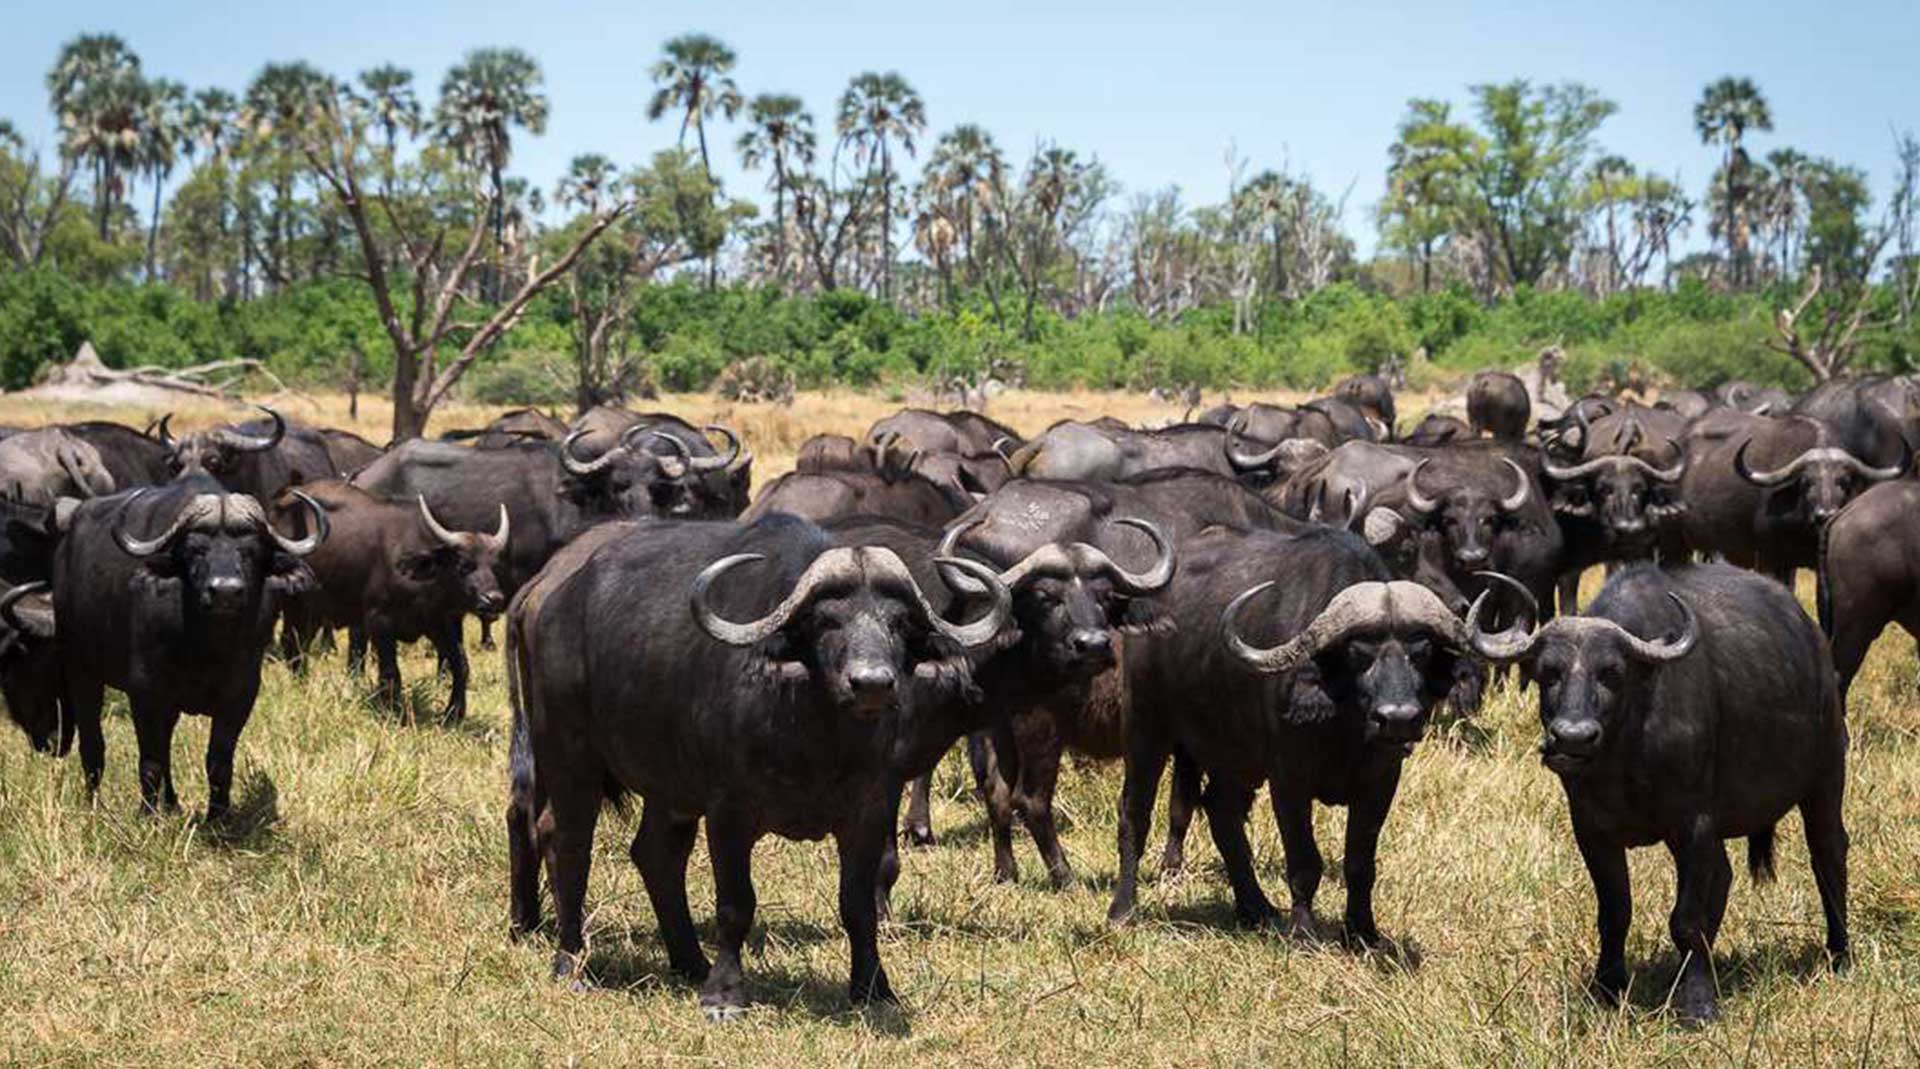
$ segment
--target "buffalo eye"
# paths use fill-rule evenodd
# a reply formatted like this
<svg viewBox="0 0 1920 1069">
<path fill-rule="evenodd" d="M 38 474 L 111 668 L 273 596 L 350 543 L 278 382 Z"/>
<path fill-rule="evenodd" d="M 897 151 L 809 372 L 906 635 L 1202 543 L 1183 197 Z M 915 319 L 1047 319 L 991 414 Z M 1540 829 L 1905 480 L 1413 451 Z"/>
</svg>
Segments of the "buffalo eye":
<svg viewBox="0 0 1920 1069">
<path fill-rule="evenodd" d="M 1614 665 L 1607 665 L 1598 669 L 1595 674 L 1596 680 L 1604 687 L 1609 690 L 1618 690 L 1622 677 L 1621 667 Z"/>
</svg>

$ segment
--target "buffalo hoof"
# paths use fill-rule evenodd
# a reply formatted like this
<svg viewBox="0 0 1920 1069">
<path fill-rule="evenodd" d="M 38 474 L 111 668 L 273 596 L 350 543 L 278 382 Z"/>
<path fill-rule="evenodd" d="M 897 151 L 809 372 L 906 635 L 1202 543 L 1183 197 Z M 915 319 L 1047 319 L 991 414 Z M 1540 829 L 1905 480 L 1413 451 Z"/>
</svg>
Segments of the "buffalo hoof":
<svg viewBox="0 0 1920 1069">
<path fill-rule="evenodd" d="M 1324 942 L 1324 936 L 1319 923 L 1309 909 L 1296 909 L 1290 912 L 1286 927 L 1286 933 L 1290 938 L 1309 943 Z"/>
<path fill-rule="evenodd" d="M 1611 1008 L 1618 1007 L 1627 987 L 1627 979 L 1624 975 L 1608 974 L 1596 974 L 1589 985 L 1589 990 L 1593 998 L 1602 1005 Z"/>
<path fill-rule="evenodd" d="M 747 1010 L 747 1003 L 739 982 L 735 981 L 720 987 L 701 991 L 699 999 L 700 1009 L 706 1020 L 712 1023 L 728 1023 L 743 1017 Z"/>
<path fill-rule="evenodd" d="M 1177 877 L 1183 874 L 1185 861 L 1184 850 L 1169 844 L 1164 853 L 1160 865 L 1160 874 L 1163 879 L 1169 879 Z"/>
<path fill-rule="evenodd" d="M 1056 892 L 1064 891 L 1072 888 L 1077 880 L 1071 868 L 1063 868 L 1050 871 L 1049 878 L 1051 889 Z"/>
<path fill-rule="evenodd" d="M 1280 912 L 1269 903 L 1263 901 L 1247 907 L 1236 905 L 1235 910 L 1236 922 L 1242 927 L 1249 930 L 1259 930 L 1274 927 L 1280 919 Z"/>
<path fill-rule="evenodd" d="M 1709 997 L 1702 1000 L 1691 1000 L 1683 999 L 1676 1007 L 1679 1027 L 1688 1030 L 1696 1030 L 1706 1027 L 1718 1019 L 1718 1011 L 1714 1000 Z"/>
<path fill-rule="evenodd" d="M 903 838 L 909 846 L 920 848 L 929 848 L 936 845 L 936 836 L 930 827 L 922 825 L 909 825 L 903 833 Z"/>
<path fill-rule="evenodd" d="M 1829 950 L 1831 972 L 1837 975 L 1845 975 L 1851 970 L 1852 960 L 1849 948 L 1843 946 L 1836 950 Z"/>
<path fill-rule="evenodd" d="M 1107 922 L 1110 927 L 1117 929 L 1127 927 L 1133 919 L 1134 907 L 1133 902 L 1124 902 L 1116 901 L 1110 905 L 1107 918 Z"/>
<path fill-rule="evenodd" d="M 584 954 L 560 950 L 554 956 L 552 966 L 552 979 L 557 983 L 564 984 L 570 991 L 579 992 L 587 990 L 589 985 L 586 975 L 585 960 Z"/>
<path fill-rule="evenodd" d="M 849 986 L 849 1000 L 855 1006 L 878 1005 L 897 1005 L 898 1001 L 891 988 L 884 971 L 876 973 L 869 981 L 853 980 Z"/>
</svg>

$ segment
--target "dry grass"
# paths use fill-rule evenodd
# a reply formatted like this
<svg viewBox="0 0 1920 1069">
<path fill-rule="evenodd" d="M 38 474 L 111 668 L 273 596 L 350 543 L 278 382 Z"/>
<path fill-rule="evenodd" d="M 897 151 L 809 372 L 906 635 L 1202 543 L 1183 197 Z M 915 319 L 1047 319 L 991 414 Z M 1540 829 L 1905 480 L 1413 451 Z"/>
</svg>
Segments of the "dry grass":
<svg viewBox="0 0 1920 1069">
<path fill-rule="evenodd" d="M 631 823 L 610 815 L 600 836 L 590 896 L 593 991 L 574 995 L 546 982 L 550 944 L 507 942 L 503 827 L 506 704 L 499 658 L 477 654 L 473 719 L 457 729 L 408 726 L 371 709 L 336 655 L 303 680 L 272 664 L 239 760 L 244 833 L 216 839 L 190 818 L 138 819 L 133 734 L 120 704 L 108 715 L 109 771 L 97 804 L 87 801 L 75 763 L 36 758 L 15 738 L 0 739 L 0 1062 L 11 1064 L 626 1064 L 667 1062 L 987 1065 L 1230 1064 L 1490 1065 L 1912 1065 L 1920 1062 L 1920 762 L 1912 646 L 1889 635 L 1856 686 L 1848 818 L 1853 837 L 1854 973 L 1831 978 L 1820 960 L 1819 908 L 1795 817 L 1782 830 L 1779 884 L 1759 889 L 1739 874 L 1718 954 L 1726 1020 L 1700 1033 L 1682 1032 L 1657 1011 L 1677 968 L 1664 932 L 1673 879 L 1663 851 L 1637 852 L 1632 1006 L 1616 1013 L 1591 1005 L 1582 988 L 1594 948 L 1591 895 L 1553 778 L 1537 764 L 1531 695 L 1499 691 L 1473 728 L 1453 727 L 1417 749 L 1384 837 L 1377 909 L 1400 953 L 1365 956 L 1236 930 L 1212 846 L 1197 827 L 1189 876 L 1144 887 L 1139 924 L 1117 933 L 1103 925 L 1119 776 L 1113 768 L 1068 768 L 1062 785 L 1068 847 L 1089 885 L 1053 894 L 1024 842 L 1020 886 L 993 886 L 981 817 L 956 759 L 936 777 L 939 848 L 907 854 L 882 952 L 905 1009 L 855 1014 L 847 1008 L 831 846 L 766 841 L 755 856 L 762 906 L 748 964 L 756 1009 L 732 1027 L 702 1024 L 690 988 L 667 975 L 639 878 L 624 856 Z M 888 405 L 878 398 L 806 397 L 791 410 L 731 408 L 707 398 L 670 398 L 674 409 L 739 423 L 771 472 L 815 429 L 856 431 Z M 1071 410 L 1160 418 L 1158 405 L 1095 396 L 1009 399 L 994 412 L 1028 430 Z M 186 721 L 174 753 L 188 808 L 203 806 L 205 721 Z M 1270 894 L 1285 894 L 1272 818 L 1256 808 L 1252 843 Z M 1338 811 L 1320 818 L 1330 864 L 1322 914 L 1338 916 Z M 431 659 L 418 650 L 405 663 L 423 709 L 436 708 Z M 696 917 L 711 914 L 703 851 L 694 863 Z M 317 417 L 335 421 L 342 406 L 326 398 Z M 26 416 L 0 403 L 0 423 Z"/>
</svg>

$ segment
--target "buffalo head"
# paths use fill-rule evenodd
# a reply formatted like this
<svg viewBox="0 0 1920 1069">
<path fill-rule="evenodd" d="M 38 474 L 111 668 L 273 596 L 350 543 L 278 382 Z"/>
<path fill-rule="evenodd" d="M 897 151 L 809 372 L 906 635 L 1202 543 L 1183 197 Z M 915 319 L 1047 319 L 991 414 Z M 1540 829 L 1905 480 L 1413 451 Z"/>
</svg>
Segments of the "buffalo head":
<svg viewBox="0 0 1920 1069">
<path fill-rule="evenodd" d="M 149 538 L 137 538 L 125 529 L 125 521 L 137 501 L 149 491 L 143 488 L 132 495 L 122 506 L 112 534 L 123 552 L 144 562 L 149 575 L 162 582 L 178 585 L 193 608 L 215 618 L 230 619 L 252 616 L 265 592 L 297 593 L 311 586 L 312 574 L 300 559 L 315 550 L 327 536 L 328 524 L 324 509 L 308 495 L 292 491 L 312 515 L 311 533 L 302 539 L 291 539 L 273 529 L 258 501 L 245 494 L 203 493 L 189 497 L 164 530 Z"/>
<path fill-rule="evenodd" d="M 1258 671 L 1275 674 L 1298 673 L 1289 703 L 1288 718 L 1311 719 L 1302 709 L 1355 709 L 1365 716 L 1367 740 L 1389 745 L 1408 745 L 1421 738 L 1430 709 L 1453 689 L 1455 658 L 1464 651 L 1470 638 L 1465 625 L 1428 588 L 1406 580 L 1372 581 L 1353 584 L 1334 596 L 1307 626 L 1277 646 L 1262 649 L 1247 642 L 1238 631 L 1237 620 L 1247 604 L 1274 585 L 1272 581 L 1259 584 L 1234 597 L 1222 614 L 1222 638 L 1235 656 Z"/>
<path fill-rule="evenodd" d="M 1113 632 L 1151 629 L 1158 619 L 1148 604 L 1138 601 L 1165 588 L 1173 579 L 1176 563 L 1172 543 L 1155 525 L 1143 520 L 1123 517 L 1112 522 L 1142 532 L 1155 545 L 1155 561 L 1142 572 L 1125 570 L 1101 549 L 1086 542 L 1043 545 L 997 575 L 1013 596 L 1014 614 L 1022 635 L 1050 671 L 1072 678 L 1089 678 L 1113 666 L 1117 660 Z M 965 532 L 983 520 L 975 518 L 956 525 L 944 536 L 939 553 L 951 558 Z M 975 596 L 988 591 L 965 575 L 947 574 L 944 579 L 957 591 Z"/>
<path fill-rule="evenodd" d="M 1432 459 L 1422 459 L 1407 476 L 1405 492 L 1408 507 L 1436 527 L 1443 536 L 1454 561 L 1460 566 L 1470 570 L 1484 567 L 1490 559 L 1498 532 L 1531 498 L 1532 479 L 1511 458 L 1501 457 L 1501 464 L 1512 474 L 1514 488 L 1502 495 L 1477 480 L 1458 480 L 1431 497 L 1422 490 L 1420 478 Z"/>
<path fill-rule="evenodd" d="M 936 558 L 942 569 L 957 569 L 982 586 L 992 599 L 988 613 L 971 623 L 955 624 L 937 613 L 898 554 L 879 546 L 829 548 L 810 563 L 781 601 L 766 615 L 748 622 L 727 621 L 709 604 L 709 590 L 718 579 L 737 567 L 765 559 L 760 553 L 734 554 L 711 563 L 696 578 L 689 593 L 694 620 L 712 639 L 732 646 L 756 647 L 769 676 L 795 683 L 810 681 L 821 687 L 837 706 L 870 717 L 903 707 L 911 677 L 942 681 L 967 672 L 963 652 L 995 639 L 1010 616 L 1011 595 L 991 569 L 972 561 Z"/>
<path fill-rule="evenodd" d="M 0 692 L 11 718 L 26 733 L 35 751 L 65 753 L 74 737 L 73 725 L 61 716 L 60 674 L 55 647 L 55 616 L 43 582 L 18 585 L 0 595 Z"/>
<path fill-rule="evenodd" d="M 1601 617 L 1563 616 L 1530 630 L 1520 622 L 1500 633 L 1482 632 L 1480 620 L 1494 587 L 1490 586 L 1476 601 L 1467 622 L 1474 650 L 1495 663 L 1526 662 L 1539 689 L 1543 737 L 1541 748 L 1545 763 L 1557 772 L 1569 774 L 1587 766 L 1601 751 L 1629 706 L 1625 696 L 1642 680 L 1647 669 L 1684 657 L 1695 645 L 1699 626 L 1691 608 L 1675 594 L 1667 595 L 1681 617 L 1677 634 L 1653 640 L 1634 635 L 1615 621 Z M 1523 585 L 1503 575 L 1488 573 L 1488 577 L 1517 591 L 1531 606 L 1534 600 Z"/>
<path fill-rule="evenodd" d="M 1875 482 L 1899 478 L 1912 468 L 1913 455 L 1910 446 L 1901 439 L 1901 459 L 1892 467 L 1874 467 L 1842 447 L 1828 444 L 1828 435 L 1823 425 L 1816 422 L 1816 444 L 1776 469 L 1757 471 L 1748 466 L 1747 453 L 1753 439 L 1744 440 L 1733 457 L 1735 471 L 1743 481 L 1771 492 L 1774 512 L 1794 512 L 1814 526 L 1824 526 L 1857 494 Z"/>
<path fill-rule="evenodd" d="M 678 437 L 643 422 L 627 429 L 613 446 L 590 458 L 579 456 L 578 443 L 592 431 L 582 429 L 572 432 L 560 443 L 560 462 L 568 477 L 569 493 L 597 512 L 623 517 L 666 516 L 685 518 L 732 515 L 734 483 L 753 460 L 732 431 L 714 424 L 704 430 L 724 437 L 729 445 L 726 455 L 695 456 Z"/>
<path fill-rule="evenodd" d="M 224 427 L 189 434 L 177 440 L 169 433 L 170 413 L 157 424 L 157 436 L 170 450 L 170 466 L 174 474 L 199 471 L 218 477 L 231 471 L 242 456 L 270 451 L 276 448 L 286 435 L 285 419 L 273 409 L 259 406 L 271 421 L 273 427 L 267 435 L 255 435 Z"/>
<path fill-rule="evenodd" d="M 507 601 L 497 582 L 496 568 L 505 555 L 509 543 L 510 521 L 506 505 L 499 505 L 498 523 L 493 534 L 449 531 L 434 516 L 423 495 L 415 495 L 421 524 L 432 543 L 425 549 L 416 548 L 402 554 L 398 571 L 412 582 L 448 588 L 455 600 L 469 610 L 487 619 L 500 614 Z"/>
</svg>

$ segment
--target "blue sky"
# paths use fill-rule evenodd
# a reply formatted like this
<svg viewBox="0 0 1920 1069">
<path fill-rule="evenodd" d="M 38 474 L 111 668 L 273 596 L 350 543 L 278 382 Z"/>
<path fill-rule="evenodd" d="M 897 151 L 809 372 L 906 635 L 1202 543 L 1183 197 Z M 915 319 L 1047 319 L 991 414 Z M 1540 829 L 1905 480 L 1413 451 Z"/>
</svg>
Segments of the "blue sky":
<svg viewBox="0 0 1920 1069">
<path fill-rule="evenodd" d="M 1806 3 L 1415 3 L 997 3 L 509 3 L 484 0 L 271 4 L 181 0 L 130 2 L 14 0 L 0 41 L 0 112 L 45 146 L 53 140 L 42 80 L 61 42 L 80 32 L 110 30 L 128 39 L 150 73 L 238 90 L 267 60 L 304 59 L 339 75 L 391 60 L 414 69 L 429 99 L 444 72 L 468 47 L 509 43 L 529 50 L 544 66 L 553 115 L 545 136 L 518 143 L 514 169 L 548 188 L 572 155 L 589 149 L 632 163 L 673 142 L 676 125 L 645 123 L 646 69 L 666 37 L 696 29 L 726 39 L 742 57 L 735 75 L 743 90 L 797 92 L 823 124 L 851 73 L 897 68 L 924 96 L 932 133 L 969 120 L 986 126 L 1015 159 L 1044 138 L 1099 156 L 1129 194 L 1178 183 L 1193 203 L 1220 198 L 1227 185 L 1223 154 L 1230 142 L 1257 167 L 1287 163 L 1336 195 L 1349 189 L 1346 226 L 1369 248 L 1388 140 L 1410 96 L 1465 97 L 1468 84 L 1517 77 L 1588 82 L 1621 106 L 1600 134 L 1605 148 L 1683 180 L 1696 195 L 1714 164 L 1691 130 L 1691 107 L 1707 80 L 1730 73 L 1754 76 L 1771 102 L 1777 130 L 1756 140 L 1761 149 L 1784 144 L 1867 167 L 1881 195 L 1891 175 L 1891 128 L 1920 127 L 1920 16 L 1912 0 Z M 730 146 L 717 161 L 735 193 L 758 189 L 760 179 L 740 176 Z"/>
</svg>

